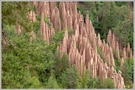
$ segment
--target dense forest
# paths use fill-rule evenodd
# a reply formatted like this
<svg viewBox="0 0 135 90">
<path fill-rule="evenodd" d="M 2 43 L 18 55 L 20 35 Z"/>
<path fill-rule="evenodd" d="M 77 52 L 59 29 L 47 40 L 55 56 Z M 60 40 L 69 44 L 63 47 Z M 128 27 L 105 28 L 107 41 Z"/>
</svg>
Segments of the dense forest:
<svg viewBox="0 0 135 90">
<path fill-rule="evenodd" d="M 105 40 L 107 39 L 107 35 L 110 29 L 114 32 L 117 37 L 117 39 L 121 42 L 122 46 L 126 46 L 128 42 L 129 42 L 132 48 L 133 48 L 133 3 L 131 2 L 82 2 L 78 4 L 78 9 L 85 17 L 86 13 L 89 13 L 89 16 L 92 21 L 93 24 L 96 31 L 96 33 L 100 33 L 101 35 L 101 39 L 105 39 Z"/>
<path fill-rule="evenodd" d="M 41 24 L 40 20 L 42 21 L 40 16 L 43 13 L 38 13 L 35 6 L 30 2 L 2 2 L 2 89 L 25 88 L 65 88 L 69 89 L 74 88 L 74 89 L 85 88 L 116 88 L 112 79 L 108 77 L 103 80 L 100 76 L 94 77 L 93 78 L 92 73 L 87 70 L 81 75 L 75 65 L 71 65 L 68 55 L 61 53 L 58 49 L 58 47 L 64 39 L 64 35 L 66 30 L 61 30 L 55 29 L 55 33 L 51 37 L 50 41 L 44 40 L 44 37 L 40 33 L 39 29 L 41 28 Z M 89 18 L 92 22 L 96 35 L 100 34 L 101 40 L 105 40 L 107 43 L 107 37 L 109 30 L 115 34 L 120 44 L 120 48 L 127 47 L 128 42 L 133 52 L 133 2 L 77 2 L 77 11 L 81 13 L 84 19 L 84 24 L 86 21 L 86 17 L 89 13 Z M 127 57 L 124 60 L 123 66 L 121 66 L 117 56 L 114 49 L 113 51 L 114 59 L 117 73 L 120 70 L 122 73 L 122 77 L 124 78 L 125 88 L 133 88 L 134 81 L 133 78 L 134 72 L 133 74 L 134 60 L 135 59 Z M 36 20 L 37 21 L 33 22 L 27 18 L 28 14 L 32 9 L 36 14 Z M 48 17 L 44 17 L 44 22 L 48 24 L 51 28 L 52 24 L 48 18 Z M 20 25 L 23 31 L 18 34 L 16 31 L 18 23 Z M 100 47 L 96 50 L 102 59 L 104 53 L 102 53 Z M 74 34 L 74 29 L 68 30 L 68 35 L 71 36 Z M 33 34 L 32 32 L 33 30 L 37 38 L 31 38 Z M 60 7 L 59 2 L 56 2 L 56 7 Z M 61 18 L 61 13 L 60 16 Z"/>
</svg>

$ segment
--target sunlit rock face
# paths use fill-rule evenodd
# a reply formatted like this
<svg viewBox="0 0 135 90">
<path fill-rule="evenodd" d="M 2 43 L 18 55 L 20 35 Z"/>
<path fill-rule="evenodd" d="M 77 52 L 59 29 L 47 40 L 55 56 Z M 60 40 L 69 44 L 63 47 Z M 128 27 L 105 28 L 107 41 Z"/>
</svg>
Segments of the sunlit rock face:
<svg viewBox="0 0 135 90">
<path fill-rule="evenodd" d="M 124 58 L 128 57 L 132 58 L 133 57 L 133 53 L 131 49 L 129 43 L 128 46 L 121 49 L 120 48 L 120 44 L 117 40 L 116 36 L 111 32 L 111 30 L 108 32 L 107 41 L 103 40 L 100 39 L 100 34 L 96 35 L 93 25 L 91 20 L 89 20 L 89 16 L 87 13 L 86 15 L 85 21 L 83 15 L 82 16 L 78 10 L 77 12 L 77 3 L 75 2 L 60 2 L 58 6 L 55 2 L 35 2 L 33 3 L 36 7 L 36 14 L 35 13 L 31 11 L 30 13 L 30 17 L 29 17 L 32 21 L 36 21 L 35 17 L 38 13 L 40 16 L 40 33 L 43 37 L 43 39 L 49 42 L 50 42 L 52 36 L 55 32 L 56 31 L 60 31 L 65 30 L 65 32 L 63 40 L 57 48 L 59 50 L 64 54 L 68 55 L 70 65 L 72 66 L 73 64 L 77 66 L 76 67 L 80 75 L 83 75 L 86 70 L 90 71 L 93 77 L 95 77 L 100 76 L 102 80 L 106 79 L 107 77 L 111 78 L 114 82 L 115 88 L 119 88 L 120 89 L 125 88 L 123 77 L 121 75 L 121 70 L 117 73 L 115 69 L 114 54 L 114 52 L 119 61 L 121 66 L 122 66 L 124 62 Z M 69 35 L 68 31 L 71 29 L 75 30 L 74 31 L 72 35 Z M 18 33 L 20 33 L 20 30 L 18 25 L 17 28 Z M 121 50 L 122 54 L 121 56 L 120 52 Z M 33 38 L 35 37 L 33 34 Z M 47 21 L 43 20 L 46 19 Z"/>
</svg>

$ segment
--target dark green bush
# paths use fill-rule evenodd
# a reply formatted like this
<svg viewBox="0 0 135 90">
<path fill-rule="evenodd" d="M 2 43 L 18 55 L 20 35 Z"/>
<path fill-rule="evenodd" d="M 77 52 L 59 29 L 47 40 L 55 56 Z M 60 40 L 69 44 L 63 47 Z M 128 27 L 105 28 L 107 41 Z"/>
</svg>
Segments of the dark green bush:
<svg viewBox="0 0 135 90">
<path fill-rule="evenodd" d="M 71 68 L 67 68 L 66 71 L 63 72 L 60 78 L 62 86 L 64 87 L 62 88 L 68 88 L 69 89 L 70 88 L 75 89 L 77 86 L 77 81 L 78 77 L 77 70 L 76 71 L 75 67 L 69 67 Z"/>
</svg>

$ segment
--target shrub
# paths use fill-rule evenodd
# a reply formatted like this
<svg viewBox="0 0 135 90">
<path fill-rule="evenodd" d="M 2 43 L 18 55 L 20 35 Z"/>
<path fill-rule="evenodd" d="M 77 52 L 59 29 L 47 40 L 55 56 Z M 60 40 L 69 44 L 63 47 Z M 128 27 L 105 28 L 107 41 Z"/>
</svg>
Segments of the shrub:
<svg viewBox="0 0 135 90">
<path fill-rule="evenodd" d="M 40 21 L 37 20 L 37 22 L 36 20 L 33 24 L 34 32 L 37 34 L 39 30 L 40 26 Z"/>
<path fill-rule="evenodd" d="M 97 78 L 90 77 L 88 84 L 88 88 L 105 88 L 103 89 L 112 88 L 110 89 L 114 88 L 114 83 L 110 78 L 104 79 L 106 80 L 101 80 L 101 78 L 99 77 L 95 77 Z"/>
<path fill-rule="evenodd" d="M 63 54 L 63 56 L 60 55 L 62 54 L 58 51 L 56 51 L 54 55 L 55 59 L 54 57 L 54 66 L 53 64 L 54 68 L 53 66 L 54 72 L 54 73 L 57 79 L 68 67 L 69 69 L 69 63 L 68 58 L 66 54 Z"/>
<path fill-rule="evenodd" d="M 63 72 L 60 78 L 62 86 L 64 87 L 62 88 L 72 88 L 72 89 L 77 87 L 77 81 L 78 77 L 77 70 L 76 71 L 75 67 L 70 67 L 72 68 L 65 69 L 67 70 Z"/>
<path fill-rule="evenodd" d="M 52 39 L 50 43 L 50 47 L 49 45 L 51 51 L 54 53 L 56 51 L 57 47 L 58 45 L 59 47 L 60 42 L 63 40 L 64 36 L 65 30 L 61 30 L 63 31 L 57 32 L 52 36 Z"/>
<path fill-rule="evenodd" d="M 73 29 L 69 29 L 68 31 L 68 35 L 71 36 L 73 35 L 74 31 Z"/>
<path fill-rule="evenodd" d="M 31 77 L 29 83 L 30 85 L 29 89 L 30 88 L 42 88 L 41 84 L 37 77 L 32 77 L 32 79 Z"/>
<path fill-rule="evenodd" d="M 46 86 L 46 88 L 51 89 L 52 88 L 56 88 L 54 89 L 59 88 L 59 86 L 55 78 L 55 74 L 54 76 L 53 72 L 51 72 L 51 76 L 49 77 L 48 82 Z"/>
<path fill-rule="evenodd" d="M 103 60 L 105 63 L 107 61 L 103 54 L 102 55 L 101 48 L 97 47 L 97 52 Z"/>
<path fill-rule="evenodd" d="M 48 18 L 45 16 L 44 17 L 44 22 L 47 23 L 50 27 L 50 22 Z"/>
<path fill-rule="evenodd" d="M 124 60 L 124 64 L 123 65 L 120 69 L 122 71 L 122 75 L 124 79 L 125 84 L 127 88 L 132 88 L 131 85 L 132 87 L 131 81 L 133 84 L 133 80 L 134 76 L 132 75 L 134 75 L 133 68 L 134 70 L 134 66 L 133 62 L 134 62 L 133 58 L 131 59 L 128 58 Z"/>
<path fill-rule="evenodd" d="M 90 76 L 89 71 L 86 70 L 82 76 L 81 75 L 79 79 L 81 87 L 82 88 L 88 88 L 88 84 L 89 78 Z"/>
<path fill-rule="evenodd" d="M 101 87 L 104 88 L 105 88 L 108 89 L 106 88 L 113 89 L 114 87 L 114 81 L 113 83 L 112 79 L 108 78 L 104 80 L 102 84 L 101 82 Z"/>
<path fill-rule="evenodd" d="M 120 63 L 117 56 L 116 57 L 116 52 L 117 51 L 113 50 L 114 59 L 115 63 L 115 68 L 117 72 L 120 70 Z"/>
<path fill-rule="evenodd" d="M 100 78 L 98 77 L 96 78 L 90 77 L 88 83 L 88 88 L 100 88 L 100 83 L 101 85 Z"/>
</svg>

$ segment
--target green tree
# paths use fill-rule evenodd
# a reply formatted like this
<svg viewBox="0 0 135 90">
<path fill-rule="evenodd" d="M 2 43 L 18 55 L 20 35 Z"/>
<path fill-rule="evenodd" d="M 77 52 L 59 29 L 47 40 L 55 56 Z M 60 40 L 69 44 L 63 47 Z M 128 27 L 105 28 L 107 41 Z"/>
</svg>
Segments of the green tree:
<svg viewBox="0 0 135 90">
<path fill-rule="evenodd" d="M 46 88 L 51 89 L 52 88 L 56 88 L 54 89 L 59 88 L 59 86 L 57 82 L 54 74 L 52 73 L 54 72 L 51 72 L 51 76 L 49 77 L 48 82 L 46 86 Z"/>
<path fill-rule="evenodd" d="M 124 79 L 126 87 L 127 88 L 132 88 L 133 86 L 132 85 L 134 81 L 133 80 L 133 73 L 134 75 L 133 71 L 134 67 L 133 61 L 134 62 L 133 58 L 131 59 L 128 58 L 124 60 L 124 64 L 123 65 L 120 69 L 122 71 L 122 75 Z"/>
<path fill-rule="evenodd" d="M 85 71 L 83 75 L 82 76 L 81 75 L 79 79 L 81 86 L 81 88 L 88 88 L 87 83 L 88 85 L 89 78 L 90 76 L 89 71 Z"/>
<path fill-rule="evenodd" d="M 8 24 L 12 25 L 16 25 L 16 23 L 17 23 L 24 27 L 26 29 L 23 29 L 29 32 L 31 29 L 30 29 L 32 26 L 30 19 L 29 21 L 27 17 L 29 11 L 33 9 L 33 5 L 29 2 L 4 2 L 3 0 L 2 5 L 2 27 L 3 29 L 4 25 Z"/>
<path fill-rule="evenodd" d="M 113 89 L 114 87 L 114 83 L 112 79 L 108 78 L 107 78 L 102 82 L 101 83 L 101 88 L 105 88 L 108 89 L 106 88 Z"/>
<path fill-rule="evenodd" d="M 89 17 L 91 20 L 95 29 L 96 34 L 100 33 L 101 37 L 101 39 L 105 39 L 106 40 L 109 29 L 113 31 L 116 35 L 118 40 L 121 44 L 122 46 L 126 46 L 129 41 L 130 44 L 132 49 L 133 47 L 133 10 L 129 3 L 131 2 L 79 2 L 78 9 L 84 17 L 85 18 L 87 12 L 89 15 Z"/>
<path fill-rule="evenodd" d="M 88 88 L 100 88 L 101 86 L 101 82 L 100 77 L 94 78 L 91 76 L 89 79 L 87 86 L 88 84 Z"/>
<path fill-rule="evenodd" d="M 52 67 L 53 59 L 53 54 L 51 50 L 49 49 L 49 45 L 44 41 L 40 38 L 37 38 L 30 43 L 29 40 L 29 34 L 27 33 L 23 33 L 18 36 L 19 35 L 15 35 L 15 29 L 12 25 L 12 29 L 11 27 L 10 30 L 7 30 L 8 28 L 5 27 L 5 29 L 6 29 L 8 33 L 6 33 L 8 39 L 2 49 L 2 88 L 25 88 L 25 87 L 29 88 L 29 86 L 26 86 L 27 79 L 25 79 L 25 73 L 26 71 L 30 73 L 29 76 L 30 77 L 35 77 L 38 79 L 38 77 L 40 77 L 40 72 L 46 71 L 51 65 Z M 44 78 L 46 78 L 45 75 Z M 9 27 L 11 26 L 6 26 Z M 38 53 L 39 52 L 41 53 Z M 39 80 L 41 81 L 40 79 Z"/>
<path fill-rule="evenodd" d="M 54 55 L 55 59 L 54 57 L 54 66 L 53 64 L 54 68 L 53 66 L 54 72 L 54 73 L 57 79 L 64 71 L 66 71 L 67 68 L 69 68 L 69 63 L 68 58 L 66 54 L 63 54 L 63 57 L 62 54 L 58 51 L 56 51 Z"/>
<path fill-rule="evenodd" d="M 63 40 L 64 36 L 65 30 L 61 30 L 63 31 L 56 31 L 54 35 L 52 37 L 50 44 L 50 48 L 53 52 L 54 54 L 57 48 L 57 46 L 59 46 L 61 41 Z"/>
<path fill-rule="evenodd" d="M 78 76 L 76 68 L 73 66 L 74 67 L 67 68 L 66 71 L 63 72 L 60 78 L 61 83 L 64 89 L 65 88 L 72 88 L 72 89 L 77 87 L 77 83 L 78 79 L 77 81 L 78 77 Z"/>
<path fill-rule="evenodd" d="M 33 77 L 31 78 L 29 83 L 31 84 L 29 88 L 42 88 L 42 87 L 38 78 L 37 77 Z"/>
</svg>

